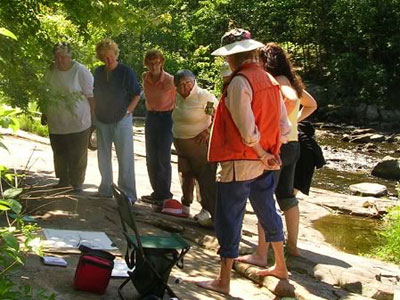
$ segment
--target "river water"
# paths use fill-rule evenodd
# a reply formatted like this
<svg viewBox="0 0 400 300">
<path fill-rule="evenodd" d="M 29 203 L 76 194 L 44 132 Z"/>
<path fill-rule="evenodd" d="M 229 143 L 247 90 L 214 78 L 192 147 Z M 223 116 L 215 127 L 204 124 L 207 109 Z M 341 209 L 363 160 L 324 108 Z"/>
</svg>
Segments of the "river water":
<svg viewBox="0 0 400 300">
<path fill-rule="evenodd" d="M 350 134 L 356 128 L 343 126 L 338 127 L 333 125 L 331 128 L 318 128 L 318 124 L 316 127 L 316 138 L 322 149 L 327 163 L 323 168 L 316 171 L 314 177 L 312 186 L 345 194 L 350 194 L 349 187 L 352 184 L 364 182 L 377 183 L 385 185 L 388 190 L 388 197 L 395 198 L 397 194 L 395 189 L 396 181 L 380 179 L 371 175 L 372 168 L 385 156 L 400 157 L 399 144 L 383 142 L 373 144 L 357 144 L 349 142 L 343 142 L 342 137 L 346 134 Z M 382 221 L 378 220 L 338 214 L 339 215 L 328 215 L 313 222 L 313 227 L 322 233 L 326 241 L 342 251 L 353 254 L 373 254 L 373 249 L 381 244 L 381 239 Z"/>
<path fill-rule="evenodd" d="M 382 179 L 372 176 L 371 172 L 374 166 L 385 156 L 400 157 L 399 144 L 383 142 L 371 144 L 358 144 L 340 141 L 345 134 L 349 134 L 356 128 L 343 126 L 339 128 L 332 126 L 334 128 L 326 128 L 318 129 L 318 124 L 316 127 L 316 139 L 322 148 L 327 164 L 321 169 L 316 171 L 312 186 L 333 191 L 340 193 L 349 194 L 349 185 L 357 183 L 367 182 L 383 184 L 388 188 L 389 196 L 396 196 L 395 186 L 397 181 Z"/>
</svg>

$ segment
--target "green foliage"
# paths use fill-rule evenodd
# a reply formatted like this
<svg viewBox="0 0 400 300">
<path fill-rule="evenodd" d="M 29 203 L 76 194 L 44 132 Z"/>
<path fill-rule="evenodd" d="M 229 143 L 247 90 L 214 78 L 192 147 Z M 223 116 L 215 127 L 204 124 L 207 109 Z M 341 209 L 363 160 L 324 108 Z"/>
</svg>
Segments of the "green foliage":
<svg viewBox="0 0 400 300">
<path fill-rule="evenodd" d="M 377 253 L 379 257 L 385 260 L 390 261 L 397 263 L 400 263 L 400 206 L 396 206 L 388 212 L 388 213 L 385 217 L 385 230 L 381 233 L 383 237 L 384 242 L 383 246 L 379 248 Z"/>
<path fill-rule="evenodd" d="M 55 300 L 55 294 L 50 295 L 43 289 L 38 290 L 32 289 L 29 285 L 21 286 L 9 277 L 9 273 L 16 268 L 24 264 L 24 258 L 29 251 L 41 256 L 40 239 L 34 235 L 38 231 L 39 227 L 35 225 L 26 225 L 23 220 L 23 208 L 18 198 L 24 190 L 17 187 L 18 182 L 17 178 L 22 175 L 12 174 L 7 167 L 0 165 L 0 216 L 5 218 L 7 225 L 0 227 L 0 299 L 17 300 L 33 300 L 42 299 Z M 0 103 L 0 127 L 18 129 L 18 122 L 15 118 L 17 111 L 14 109 L 10 109 Z M 14 220 L 10 222 L 9 214 L 11 211 L 14 215 Z M 14 188 L 12 185 L 13 181 L 15 184 Z M 0 33 L 5 34 L 2 30 Z M 1 146 L 5 147 L 1 142 Z"/>
<path fill-rule="evenodd" d="M 18 120 L 20 124 L 20 129 L 25 131 L 30 132 L 43 137 L 48 137 L 49 134 L 47 126 L 41 125 L 40 118 L 35 115 L 32 115 L 28 113 L 27 113 L 22 114 L 18 115 Z"/>
<path fill-rule="evenodd" d="M 2 3 L 0 10 L 0 91 L 1 95 L 12 107 L 17 106 L 26 111 L 30 100 L 43 106 L 54 98 L 43 83 L 43 77 L 52 61 L 51 48 L 54 43 L 61 40 L 68 41 L 72 44 L 75 58 L 93 70 L 99 64 L 94 55 L 95 44 L 104 37 L 112 37 L 120 44 L 120 61 L 133 67 L 139 78 L 144 69 L 142 62 L 143 55 L 148 49 L 156 47 L 163 51 L 167 59 L 165 69 L 172 74 L 183 68 L 192 69 L 203 86 L 218 92 L 220 83 L 218 62 L 209 54 L 219 46 L 221 34 L 233 27 L 249 28 L 254 38 L 263 42 L 276 41 L 286 46 L 301 74 L 307 79 L 323 85 L 328 90 L 329 102 L 375 103 L 384 106 L 399 106 L 400 93 L 397 84 L 400 80 L 400 24 L 400 2 L 391 0 L 319 0 L 315 1 L 293 0 L 250 1 L 244 0 L 95 0 L 73 1 L 15 0 Z"/>
<path fill-rule="evenodd" d="M 0 227 L 0 299 L 20 300 L 21 299 L 31 300 L 38 299 L 55 299 L 55 294 L 49 295 L 45 290 L 41 289 L 37 290 L 32 288 L 28 285 L 21 286 L 11 279 L 9 275 L 11 271 L 24 264 L 24 258 L 29 251 L 41 256 L 40 239 L 35 234 L 40 228 L 36 225 L 25 224 L 23 220 L 23 208 L 18 199 L 23 190 L 20 188 L 10 188 L 3 191 L 3 185 L 0 183 L 0 189 L 2 197 L 0 201 L 0 217 L 6 216 L 7 226 Z M 0 172 L 1 183 L 5 179 L 10 179 L 3 176 L 8 173 Z M 11 222 L 8 215 L 11 211 L 14 215 L 15 219 Z M 7 169 L 3 166 L 0 166 L 2 170 Z"/>
<path fill-rule="evenodd" d="M 12 39 L 17 40 L 17 38 L 12 32 L 5 28 L 0 28 L 0 35 L 2 35 L 8 37 Z"/>
<path fill-rule="evenodd" d="M 5 128 L 12 128 L 15 132 L 19 127 L 19 123 L 17 118 L 16 117 L 17 111 L 6 106 L 1 104 L 1 101 L 0 104 L 0 127 Z M 2 148 L 7 149 L 7 148 L 2 142 L 2 137 L 0 133 L 0 148 Z M 1 168 L 0 171 L 1 173 Z"/>
</svg>

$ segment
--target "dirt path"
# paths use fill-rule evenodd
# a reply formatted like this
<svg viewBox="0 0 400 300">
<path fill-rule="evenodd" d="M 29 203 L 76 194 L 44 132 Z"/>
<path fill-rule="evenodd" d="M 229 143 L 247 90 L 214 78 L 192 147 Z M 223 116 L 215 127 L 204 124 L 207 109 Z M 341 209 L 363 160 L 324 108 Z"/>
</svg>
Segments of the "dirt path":
<svg viewBox="0 0 400 300">
<path fill-rule="evenodd" d="M 349 197 L 315 189 L 310 197 L 301 197 L 301 229 L 299 241 L 300 252 L 303 258 L 297 259 L 290 258 L 288 262 L 291 272 L 291 280 L 287 287 L 299 299 L 392 299 L 399 282 L 395 277 L 400 274 L 398 266 L 341 252 L 324 242 L 323 236 L 312 227 L 312 221 L 332 212 L 328 208 L 324 208 L 323 202 L 345 200 Z M 56 200 L 44 199 L 28 200 L 28 209 L 46 205 L 30 214 L 38 219 L 40 226 L 49 228 L 91 230 L 105 231 L 122 252 L 126 250 L 114 201 L 110 200 L 91 200 L 85 195 L 78 196 L 68 195 Z M 212 231 L 201 228 L 192 220 L 177 219 L 152 212 L 147 204 L 137 203 L 141 231 L 146 232 L 158 231 L 159 220 L 166 220 L 181 226 L 185 229 L 182 235 L 192 243 L 192 247 L 186 257 L 184 270 L 174 268 L 171 277 L 171 283 L 175 277 L 185 278 L 195 276 L 214 277 L 218 270 L 219 258 L 216 253 L 218 245 Z M 62 254 L 69 264 L 67 268 L 44 267 L 37 256 L 30 256 L 25 266 L 15 275 L 18 280 L 24 281 L 38 287 L 44 287 L 57 294 L 57 299 L 118 299 L 117 288 L 122 280 L 113 279 L 105 295 L 101 296 L 74 291 L 71 286 L 76 264 L 79 256 L 75 254 Z M 34 177 L 28 180 L 33 184 L 38 186 L 56 182 L 53 174 L 52 153 L 46 139 L 40 140 L 29 135 L 25 139 L 5 135 L 4 142 L 10 148 L 10 153 L 0 149 L 0 163 L 16 169 L 24 169 L 30 157 L 28 168 Z M 232 272 L 233 276 L 231 296 L 223 296 L 213 292 L 203 290 L 190 283 L 172 284 L 174 291 L 183 299 L 276 299 L 271 291 L 279 292 L 279 282 L 272 279 L 261 281 L 254 274 L 255 269 L 247 265 L 237 264 L 236 268 L 238 272 Z M 135 129 L 135 168 L 138 191 L 138 196 L 149 194 L 151 190 L 145 165 L 144 135 L 142 129 Z M 249 205 L 243 228 L 242 254 L 251 251 L 256 242 L 256 218 Z M 86 194 L 95 192 L 100 180 L 97 164 L 96 152 L 90 151 L 86 180 L 84 186 Z M 176 157 L 173 158 L 172 192 L 178 200 L 181 195 L 176 164 Z M 194 202 L 192 214 L 198 213 L 200 205 Z M 133 295 L 135 290 L 128 288 L 126 292 Z M 113 171 L 117 179 L 117 166 Z M 116 166 L 116 157 L 112 161 Z M 265 286 L 260 289 L 259 284 Z"/>
</svg>

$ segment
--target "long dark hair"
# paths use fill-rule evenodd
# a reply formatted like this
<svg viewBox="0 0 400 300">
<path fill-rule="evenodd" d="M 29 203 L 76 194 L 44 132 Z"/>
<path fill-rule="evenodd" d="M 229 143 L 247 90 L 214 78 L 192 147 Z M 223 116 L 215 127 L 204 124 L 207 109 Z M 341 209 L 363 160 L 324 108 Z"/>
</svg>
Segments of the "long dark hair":
<svg viewBox="0 0 400 300">
<path fill-rule="evenodd" d="M 304 85 L 300 77 L 296 74 L 290 61 L 287 55 L 283 49 L 279 44 L 275 43 L 267 43 L 259 52 L 261 61 L 262 59 L 264 69 L 268 72 L 275 77 L 283 75 L 283 76 L 287 77 L 291 85 L 296 91 L 299 97 L 301 97 L 304 87 Z"/>
</svg>

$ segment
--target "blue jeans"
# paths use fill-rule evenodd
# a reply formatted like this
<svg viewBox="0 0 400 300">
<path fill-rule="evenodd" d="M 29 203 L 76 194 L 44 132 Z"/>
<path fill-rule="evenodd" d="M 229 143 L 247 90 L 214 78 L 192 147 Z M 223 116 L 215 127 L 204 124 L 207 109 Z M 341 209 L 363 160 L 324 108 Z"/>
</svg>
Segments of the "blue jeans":
<svg viewBox="0 0 400 300">
<path fill-rule="evenodd" d="M 285 211 L 289 209 L 298 205 L 298 201 L 294 193 L 294 179 L 296 164 L 298 159 L 300 155 L 300 146 L 299 142 L 295 141 L 291 141 L 281 146 L 281 154 L 282 166 L 280 170 L 274 171 L 275 181 L 277 183 L 275 191 L 275 195 L 279 206 L 282 211 Z"/>
<path fill-rule="evenodd" d="M 273 197 L 274 183 L 274 179 L 271 172 L 266 172 L 255 179 L 244 181 L 240 181 L 225 183 L 217 182 L 217 198 L 215 216 L 215 228 L 220 247 L 219 251 L 220 257 L 231 258 L 236 258 L 239 254 L 239 244 L 241 237 L 242 222 L 248 197 L 255 213 L 266 234 L 266 240 L 269 242 L 276 242 L 283 241 L 284 237 L 283 233 L 282 220 L 275 207 L 275 201 Z"/>
<path fill-rule="evenodd" d="M 152 197 L 155 200 L 160 202 L 164 200 L 172 198 L 172 193 L 170 192 L 171 182 L 171 147 L 173 139 L 172 134 L 172 122 L 171 111 L 159 112 L 148 111 L 146 117 L 145 128 L 146 162 L 149 179 L 153 190 Z"/>
<path fill-rule="evenodd" d="M 98 149 L 98 163 L 101 176 L 101 183 L 98 190 L 101 195 L 108 196 L 112 196 L 112 185 L 113 181 L 112 162 L 112 143 L 114 143 L 119 167 L 118 186 L 123 190 L 133 203 L 137 200 L 134 171 L 133 133 L 132 122 L 132 116 L 127 114 L 123 119 L 115 123 L 107 124 L 96 120 L 96 126 Z"/>
</svg>

